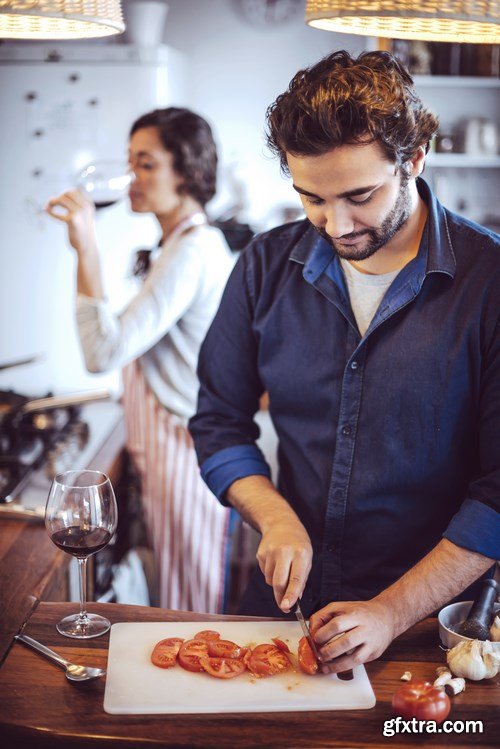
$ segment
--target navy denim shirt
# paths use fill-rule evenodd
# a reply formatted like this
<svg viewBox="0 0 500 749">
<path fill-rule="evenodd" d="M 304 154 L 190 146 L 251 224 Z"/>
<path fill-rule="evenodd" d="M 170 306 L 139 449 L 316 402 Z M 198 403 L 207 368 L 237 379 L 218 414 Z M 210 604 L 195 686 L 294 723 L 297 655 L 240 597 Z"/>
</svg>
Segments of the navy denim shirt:
<svg viewBox="0 0 500 749">
<path fill-rule="evenodd" d="M 199 365 L 200 388 L 198 410 L 190 424 L 204 480 L 223 503 L 228 486 L 238 478 L 271 473 L 255 442 L 259 432 L 253 420 L 261 393 L 269 391 L 270 413 L 279 438 L 279 490 L 293 507 L 310 535 L 314 551 L 313 566 L 303 599 L 308 612 L 335 600 L 369 599 L 391 584 L 435 546 L 441 538 L 494 559 L 500 559 L 500 303 L 500 237 L 444 209 L 421 179 L 418 189 L 430 209 L 418 255 L 401 270 L 386 293 L 364 337 L 360 336 L 337 255 L 306 220 L 280 227 L 257 237 L 242 254 L 228 282 L 220 307 L 201 350 Z M 271 590 L 257 569 L 245 610 L 255 614 L 279 614 Z"/>
</svg>

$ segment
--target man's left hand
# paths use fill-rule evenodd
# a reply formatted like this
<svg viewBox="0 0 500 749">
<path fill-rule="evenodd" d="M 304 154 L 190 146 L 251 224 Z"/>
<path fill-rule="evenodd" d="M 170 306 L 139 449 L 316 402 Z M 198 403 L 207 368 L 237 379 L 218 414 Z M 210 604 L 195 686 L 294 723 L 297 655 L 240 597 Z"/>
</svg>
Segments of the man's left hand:
<svg viewBox="0 0 500 749">
<path fill-rule="evenodd" d="M 323 661 L 328 663 L 329 671 L 336 673 L 352 669 L 357 665 L 371 661 L 377 658 L 384 652 L 396 635 L 393 618 L 389 607 L 376 599 L 364 602 L 339 602 L 331 603 L 312 615 L 310 619 L 311 633 Z"/>
</svg>

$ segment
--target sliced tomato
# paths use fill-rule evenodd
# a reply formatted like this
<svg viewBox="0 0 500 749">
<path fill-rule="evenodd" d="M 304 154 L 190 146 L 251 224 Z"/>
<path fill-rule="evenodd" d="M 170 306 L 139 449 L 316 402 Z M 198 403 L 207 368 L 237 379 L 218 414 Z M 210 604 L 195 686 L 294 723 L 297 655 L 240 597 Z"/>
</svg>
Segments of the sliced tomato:
<svg viewBox="0 0 500 749">
<path fill-rule="evenodd" d="M 212 640 L 207 642 L 209 656 L 213 657 L 237 659 L 242 657 L 242 648 L 233 642 L 219 639 L 220 640 Z"/>
<path fill-rule="evenodd" d="M 242 660 L 231 658 L 209 657 L 201 657 L 200 662 L 202 667 L 207 673 L 216 678 L 227 679 L 233 678 L 242 674 L 246 669 L 245 665 Z"/>
<path fill-rule="evenodd" d="M 256 646 L 252 651 L 249 657 L 247 666 L 252 673 L 259 676 L 269 676 L 283 673 L 289 669 L 291 664 L 286 654 L 275 645 L 264 643 Z"/>
<path fill-rule="evenodd" d="M 313 675 L 318 672 L 319 665 L 317 661 L 306 637 L 304 636 L 299 640 L 298 651 L 298 660 L 300 669 L 306 674 Z"/>
<path fill-rule="evenodd" d="M 217 631 L 211 630 L 204 630 L 197 633 L 194 637 L 195 640 L 209 641 L 220 640 L 220 635 Z"/>
<path fill-rule="evenodd" d="M 193 639 L 184 642 L 179 650 L 178 657 L 179 664 L 186 670 L 197 672 L 201 672 L 204 670 L 200 662 L 200 658 L 208 656 L 208 647 L 207 642 Z"/>
<path fill-rule="evenodd" d="M 244 648 L 242 654 L 241 659 L 244 664 L 246 668 L 249 668 L 249 664 L 252 652 L 251 648 L 247 647 L 248 648 Z"/>
<path fill-rule="evenodd" d="M 291 653 L 290 649 L 286 643 L 284 642 L 279 638 L 272 638 L 273 643 L 282 651 L 286 653 Z"/>
<path fill-rule="evenodd" d="M 174 666 L 177 660 L 178 654 L 183 642 L 182 638 L 166 638 L 156 644 L 151 655 L 151 660 L 154 665 L 163 668 L 169 668 Z"/>
</svg>

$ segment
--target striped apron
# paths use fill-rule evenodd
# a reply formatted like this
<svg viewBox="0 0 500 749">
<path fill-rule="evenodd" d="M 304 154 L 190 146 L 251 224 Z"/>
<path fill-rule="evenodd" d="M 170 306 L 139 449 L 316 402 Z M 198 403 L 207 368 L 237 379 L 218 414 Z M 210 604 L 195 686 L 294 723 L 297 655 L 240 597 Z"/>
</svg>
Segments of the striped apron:
<svg viewBox="0 0 500 749">
<path fill-rule="evenodd" d="M 169 412 L 158 400 L 148 384 L 138 361 L 134 361 L 123 369 L 124 394 L 123 399 L 128 438 L 127 446 L 142 483 L 142 497 L 145 519 L 156 560 L 159 588 L 159 603 L 162 608 L 212 613 L 223 613 L 225 585 L 226 553 L 230 511 L 222 506 L 202 481 L 192 440 L 186 427 L 179 418 Z"/>
</svg>

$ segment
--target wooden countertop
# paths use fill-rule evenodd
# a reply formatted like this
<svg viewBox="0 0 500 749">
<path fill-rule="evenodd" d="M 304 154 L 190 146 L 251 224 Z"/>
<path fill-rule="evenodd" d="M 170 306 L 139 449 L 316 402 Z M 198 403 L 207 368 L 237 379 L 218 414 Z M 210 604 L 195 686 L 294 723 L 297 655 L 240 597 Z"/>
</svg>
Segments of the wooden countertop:
<svg viewBox="0 0 500 749">
<path fill-rule="evenodd" d="M 57 596 L 57 591 L 64 587 L 66 573 L 71 557 L 57 548 L 50 540 L 43 521 L 37 520 L 8 519 L 0 515 L 0 664 L 5 655 L 14 635 L 18 633 L 39 600 L 49 600 Z M 120 420 L 112 430 L 88 467 L 102 470 L 110 475 L 114 484 L 121 471 L 121 460 L 125 443 L 125 430 L 124 421 Z"/>
<path fill-rule="evenodd" d="M 50 747 L 129 748 L 180 747 L 217 749 L 284 748 L 370 747 L 445 746 L 457 749 L 475 746 L 496 747 L 500 736 L 499 679 L 468 684 L 465 692 L 454 698 L 449 720 L 482 720 L 485 726 L 482 734 L 463 733 L 414 735 L 406 733 L 387 738 L 382 733 L 384 720 L 392 718 L 391 699 L 404 671 L 410 670 L 415 678 L 432 679 L 443 658 L 438 646 L 436 619 L 428 619 L 414 627 L 395 641 L 379 660 L 366 666 L 378 704 L 371 710 L 323 712 L 143 716 L 107 715 L 103 709 L 105 679 L 83 685 L 70 684 L 60 669 L 20 643 L 14 643 L 0 670 L 0 744 L 6 749 L 13 747 Z M 31 616 L 23 632 L 48 645 L 69 659 L 88 665 L 106 667 L 109 635 L 80 643 L 64 638 L 56 632 L 55 624 L 62 616 L 75 612 L 75 604 L 40 603 Z M 108 617 L 112 622 L 145 621 L 225 620 L 238 618 L 168 611 L 144 607 L 93 603 L 89 608 Z"/>
</svg>

